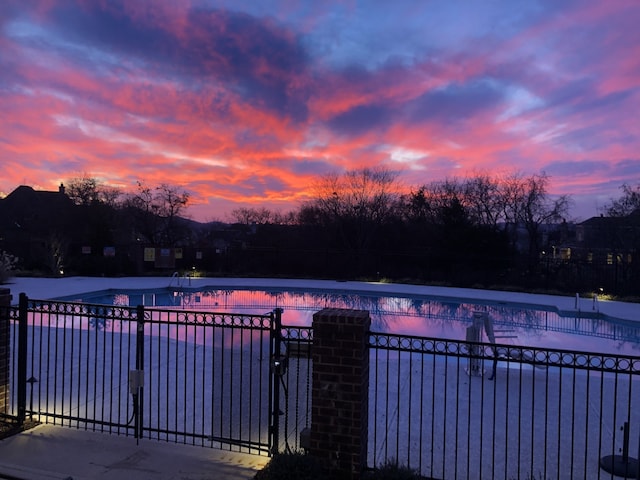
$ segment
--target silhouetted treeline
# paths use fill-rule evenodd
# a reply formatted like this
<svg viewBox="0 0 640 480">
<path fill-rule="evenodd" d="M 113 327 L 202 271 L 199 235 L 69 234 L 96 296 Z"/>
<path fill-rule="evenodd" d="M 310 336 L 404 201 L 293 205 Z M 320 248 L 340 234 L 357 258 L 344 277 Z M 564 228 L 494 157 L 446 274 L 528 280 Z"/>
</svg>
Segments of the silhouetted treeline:
<svg viewBox="0 0 640 480">
<path fill-rule="evenodd" d="M 410 189 L 400 186 L 394 173 L 384 169 L 366 169 L 319 177 L 310 198 L 296 210 L 284 214 L 263 208 L 234 210 L 232 221 L 225 222 L 197 223 L 184 218 L 190 195 L 167 184 L 153 189 L 140 184 L 137 192 L 127 195 L 102 187 L 90 178 L 74 179 L 59 192 L 37 192 L 29 187 L 20 187 L 0 202 L 1 249 L 18 257 L 21 270 L 45 274 L 124 275 L 190 273 L 231 276 L 286 276 L 315 278 L 386 280 L 491 288 L 501 287 L 568 292 L 595 292 L 603 289 L 610 293 L 637 295 L 640 275 L 636 253 L 640 244 L 640 216 L 638 190 L 624 185 L 623 196 L 608 207 L 606 218 L 595 218 L 577 226 L 568 220 L 570 199 L 565 196 L 551 198 L 547 192 L 548 177 L 544 174 L 527 176 L 516 174 L 498 178 L 485 175 L 435 182 Z"/>
</svg>

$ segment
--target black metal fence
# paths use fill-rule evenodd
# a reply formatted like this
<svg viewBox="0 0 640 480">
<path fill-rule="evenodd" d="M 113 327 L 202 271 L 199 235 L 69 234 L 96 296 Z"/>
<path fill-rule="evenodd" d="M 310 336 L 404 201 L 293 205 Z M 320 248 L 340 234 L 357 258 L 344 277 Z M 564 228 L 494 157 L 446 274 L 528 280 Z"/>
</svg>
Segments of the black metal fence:
<svg viewBox="0 0 640 480">
<path fill-rule="evenodd" d="M 313 341 L 313 332 L 312 327 L 282 326 L 281 334 L 283 351 L 286 359 L 287 365 L 286 371 L 281 375 L 279 385 L 284 395 L 280 403 L 283 409 L 283 414 L 280 419 L 281 427 L 281 443 L 284 451 L 298 451 L 305 447 L 305 436 L 308 435 L 311 422 L 311 394 L 312 372 L 311 348 Z"/>
<path fill-rule="evenodd" d="M 374 467 L 391 459 L 416 469 L 429 478 L 448 479 L 473 479 L 482 478 L 527 479 L 612 478 L 611 472 L 601 468 L 601 462 L 611 462 L 610 455 L 617 455 L 614 463 L 623 463 L 624 453 L 631 452 L 630 459 L 638 451 L 640 430 L 640 357 L 614 356 L 562 350 L 548 350 L 376 333 L 371 333 L 369 341 L 371 360 L 369 466 Z"/>
<path fill-rule="evenodd" d="M 22 421 L 31 416 L 42 422 L 152 439 L 229 449 L 254 453 L 269 453 L 277 443 L 277 429 L 272 428 L 273 390 L 271 353 L 274 349 L 275 326 L 279 324 L 279 310 L 263 315 L 252 315 L 153 309 L 32 300 L 21 294 L 19 308 L 13 310 L 11 386 L 13 413 Z"/>
<path fill-rule="evenodd" d="M 370 363 L 368 468 L 376 468 L 390 461 L 416 469 L 427 479 L 605 479 L 618 478 L 622 468 L 635 478 L 634 459 L 640 457 L 640 358 L 636 357 L 472 342 L 371 332 L 368 339 Z M 313 330 L 308 327 L 284 327 L 282 331 L 283 350 L 288 358 L 288 368 L 281 378 L 284 400 L 280 423 L 284 436 L 283 445 L 292 452 L 306 446 L 305 436 L 310 426 Z"/>
<path fill-rule="evenodd" d="M 21 295 L 19 308 L 12 308 L 12 405 L 18 418 L 33 417 L 42 422 L 146 438 L 257 453 L 305 448 L 305 437 L 311 424 L 312 327 L 281 326 L 280 309 L 264 315 L 251 315 L 30 300 Z M 640 357 L 498 345 L 372 332 L 368 335 L 370 365 L 368 467 L 374 468 L 390 460 L 415 468 L 425 477 L 441 479 L 484 478 L 522 479 L 613 478 L 611 472 L 600 467 L 614 460 L 619 465 L 640 451 Z"/>
</svg>

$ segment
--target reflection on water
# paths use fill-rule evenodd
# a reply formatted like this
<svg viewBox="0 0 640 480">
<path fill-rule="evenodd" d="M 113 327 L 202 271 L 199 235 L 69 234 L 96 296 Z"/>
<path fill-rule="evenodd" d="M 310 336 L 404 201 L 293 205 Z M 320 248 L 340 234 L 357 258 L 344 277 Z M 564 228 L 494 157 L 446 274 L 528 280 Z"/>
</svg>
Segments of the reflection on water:
<svg viewBox="0 0 640 480">
<path fill-rule="evenodd" d="M 96 292 L 73 298 L 74 301 L 112 305 L 161 307 L 256 314 L 264 314 L 276 308 L 283 308 L 283 324 L 295 326 L 311 326 L 313 313 L 324 308 L 349 308 L 369 311 L 372 319 L 372 329 L 399 334 L 415 335 L 460 340 L 464 339 L 466 329 L 472 321 L 473 313 L 478 311 L 487 312 L 493 321 L 498 343 L 557 349 L 569 349 L 604 353 L 636 355 L 640 347 L 640 327 L 628 322 L 618 322 L 601 318 L 562 317 L 557 312 L 491 302 L 475 303 L 436 300 L 428 297 L 376 296 L 363 293 L 328 291 L 283 291 L 214 289 L 198 291 L 185 291 L 169 289 L 149 291 Z M 93 327 L 102 328 L 97 315 Z"/>
</svg>

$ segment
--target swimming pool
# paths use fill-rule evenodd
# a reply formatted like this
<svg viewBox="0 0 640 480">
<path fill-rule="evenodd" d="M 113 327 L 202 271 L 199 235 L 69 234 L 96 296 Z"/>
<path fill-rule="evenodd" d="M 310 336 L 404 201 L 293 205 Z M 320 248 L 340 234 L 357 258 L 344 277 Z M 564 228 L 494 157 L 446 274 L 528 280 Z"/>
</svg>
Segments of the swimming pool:
<svg viewBox="0 0 640 480">
<path fill-rule="evenodd" d="M 326 307 L 363 309 L 370 312 L 373 330 L 400 334 L 424 336 L 456 340 L 464 340 L 466 328 L 471 324 L 474 312 L 486 312 L 494 322 L 498 343 L 554 349 L 564 349 L 613 354 L 637 355 L 640 350 L 640 323 L 609 318 L 594 312 L 574 312 L 569 316 L 552 307 L 492 300 L 471 300 L 442 298 L 426 295 L 409 295 L 346 291 L 337 289 L 253 288 L 217 287 L 180 288 L 172 287 L 144 289 L 109 289 L 61 297 L 57 300 L 114 305 L 180 308 L 190 310 L 200 309 L 221 312 L 264 313 L 279 307 L 283 309 L 283 324 L 294 326 L 311 326 L 313 313 Z"/>
</svg>

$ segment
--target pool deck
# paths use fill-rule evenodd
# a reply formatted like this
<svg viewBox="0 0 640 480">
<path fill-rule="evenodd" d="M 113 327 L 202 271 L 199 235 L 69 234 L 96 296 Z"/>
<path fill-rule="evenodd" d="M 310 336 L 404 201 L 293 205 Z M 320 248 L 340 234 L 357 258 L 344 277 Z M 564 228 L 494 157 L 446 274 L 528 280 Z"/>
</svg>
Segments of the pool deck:
<svg viewBox="0 0 640 480">
<path fill-rule="evenodd" d="M 27 277 L 15 277 L 1 287 L 10 289 L 13 296 L 13 302 L 17 304 L 19 293 L 25 293 L 32 299 L 49 299 L 63 296 L 110 289 L 141 289 L 173 287 L 177 286 L 187 289 L 196 289 L 208 287 L 217 288 L 227 287 L 249 289 L 292 288 L 302 290 L 329 290 L 345 292 L 364 292 L 380 294 L 423 295 L 439 300 L 454 299 L 458 300 L 502 302 L 515 305 L 545 307 L 556 309 L 562 316 L 571 316 L 577 314 L 584 316 L 595 316 L 599 314 L 618 319 L 632 321 L 640 321 L 640 304 L 603 300 L 594 301 L 593 299 L 574 296 L 546 295 L 501 291 L 373 282 L 292 279 L 199 277 L 192 278 L 178 277 L 124 277 L 118 278 L 92 277 L 33 278 Z"/>
<path fill-rule="evenodd" d="M 112 479 L 151 480 L 251 480 L 258 470 L 268 461 L 268 457 L 142 439 L 137 445 L 134 438 L 50 425 L 42 425 L 0 441 L 0 478 L 32 480 L 86 480 L 93 479 L 108 480 Z"/>
</svg>

